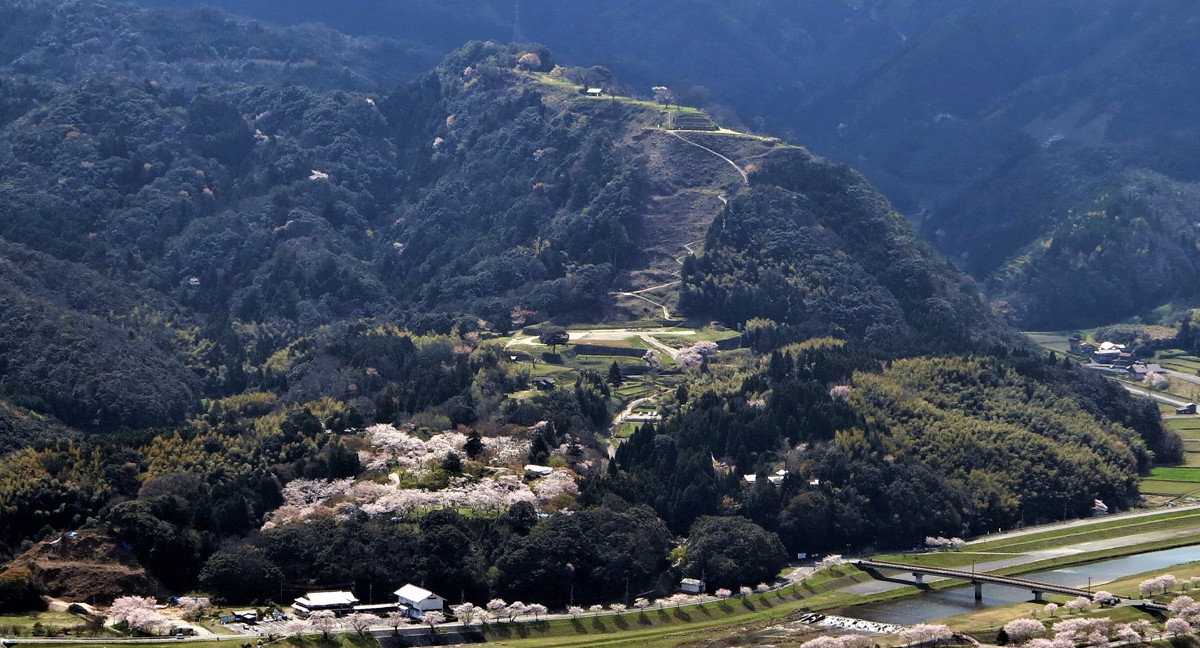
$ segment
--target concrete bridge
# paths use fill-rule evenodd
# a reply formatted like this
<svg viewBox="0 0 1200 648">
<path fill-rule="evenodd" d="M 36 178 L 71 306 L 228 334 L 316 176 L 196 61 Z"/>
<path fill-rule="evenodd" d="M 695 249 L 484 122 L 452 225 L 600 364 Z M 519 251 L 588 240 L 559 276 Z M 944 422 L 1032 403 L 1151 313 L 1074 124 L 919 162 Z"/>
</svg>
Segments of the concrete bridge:
<svg viewBox="0 0 1200 648">
<path fill-rule="evenodd" d="M 1026 589 L 1032 592 L 1035 601 L 1042 601 L 1043 594 L 1047 592 L 1091 598 L 1091 592 L 1085 589 L 1040 582 L 1031 580 L 949 568 L 927 567 L 873 560 L 857 560 L 851 562 L 876 578 L 882 580 L 889 580 L 924 586 L 924 577 L 928 575 L 965 580 L 975 585 L 975 600 L 982 600 L 982 587 L 984 583 Z M 911 573 L 915 580 L 911 581 L 885 576 L 879 573 L 880 569 L 894 570 Z"/>
</svg>

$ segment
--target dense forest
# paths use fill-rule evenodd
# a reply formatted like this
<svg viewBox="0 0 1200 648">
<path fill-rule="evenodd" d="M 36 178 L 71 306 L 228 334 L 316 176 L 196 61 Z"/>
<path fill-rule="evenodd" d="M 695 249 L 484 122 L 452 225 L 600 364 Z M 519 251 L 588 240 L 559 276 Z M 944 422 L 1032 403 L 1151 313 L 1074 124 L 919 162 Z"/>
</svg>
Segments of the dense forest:
<svg viewBox="0 0 1200 648">
<path fill-rule="evenodd" d="M 351 1 L 336 13 L 319 1 L 266 0 L 250 6 L 231 0 L 141 0 L 148 4 L 175 6 L 215 5 L 280 23 L 322 22 L 354 34 L 396 37 L 414 51 L 449 51 L 470 38 L 545 42 L 561 56 L 602 64 L 633 85 L 671 85 L 685 101 L 739 117 L 758 130 L 780 134 L 821 154 L 854 165 L 919 225 L 920 233 L 957 264 L 988 284 L 1002 313 L 1014 323 L 1031 328 L 1093 326 L 1140 314 L 1169 300 L 1194 296 L 1195 251 L 1188 239 L 1195 208 L 1176 209 L 1158 200 L 1134 200 L 1143 224 L 1130 225 L 1117 218 L 1090 219 L 1085 242 L 1069 235 L 1081 214 L 1097 211 L 1096 203 L 1144 187 L 1147 174 L 1157 186 L 1188 194 L 1197 179 L 1197 71 L 1191 63 L 1197 35 L 1193 5 L 1183 0 L 1150 3 L 1071 0 L 1048 6 L 1035 0 L 996 4 L 987 0 L 766 2 L 738 3 L 699 1 L 564 3 L 547 0 L 407 0 L 385 3 Z M 1043 260 L 1047 240 L 1061 243 Z"/>
<path fill-rule="evenodd" d="M 623 83 L 607 68 L 574 66 L 540 45 L 469 42 L 421 73 L 428 47 L 312 27 L 274 28 L 207 9 L 181 12 L 102 3 L 28 1 L 0 9 L 0 425 L 0 559 L 20 558 L 67 530 L 84 530 L 128 550 L 166 592 L 201 589 L 229 602 L 263 601 L 312 586 L 386 592 L 405 582 L 423 583 L 453 599 L 521 598 L 550 604 L 610 600 L 638 591 L 671 591 L 680 576 L 706 575 L 710 588 L 754 585 L 777 574 L 791 553 L 870 545 L 908 547 L 929 535 L 959 535 L 1086 514 L 1096 498 L 1123 509 L 1138 502 L 1137 475 L 1182 452 L 1153 409 L 1116 387 L 1037 349 L 994 317 L 971 280 L 939 257 L 859 174 L 781 141 L 744 135 L 726 151 L 750 170 L 745 184 L 720 160 L 726 178 L 696 162 L 695 143 L 664 145 L 660 103 L 618 94 Z M 707 231 L 703 253 L 682 258 L 678 306 L 694 320 L 738 330 L 743 349 L 702 340 L 664 362 L 638 348 L 638 371 L 672 377 L 659 422 L 641 426 L 609 455 L 612 418 L 629 400 L 617 391 L 630 365 L 560 374 L 558 384 L 534 384 L 538 369 L 563 360 L 552 323 L 597 323 L 650 242 L 653 205 L 687 172 L 721 210 L 713 220 L 701 208 L 681 215 Z M 582 82 L 606 82 L 607 96 L 582 96 Z M 36 568 L 25 577 L 33 588 L 50 588 Z"/>
</svg>

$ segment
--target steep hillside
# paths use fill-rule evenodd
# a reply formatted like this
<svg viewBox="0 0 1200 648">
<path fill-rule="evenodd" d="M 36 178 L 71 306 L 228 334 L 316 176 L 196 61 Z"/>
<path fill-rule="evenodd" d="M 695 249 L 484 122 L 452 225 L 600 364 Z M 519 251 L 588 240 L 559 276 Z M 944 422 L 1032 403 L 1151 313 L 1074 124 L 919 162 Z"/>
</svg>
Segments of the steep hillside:
<svg viewBox="0 0 1200 648">
<path fill-rule="evenodd" d="M 907 223 L 862 178 L 844 166 L 830 163 L 799 149 L 783 149 L 764 158 L 753 173 L 750 188 L 736 197 L 711 229 L 702 258 L 685 266 L 685 305 L 741 324 L 753 318 L 766 318 L 789 330 L 795 339 L 833 334 L 863 340 L 880 349 L 901 353 L 913 348 L 929 352 L 967 352 L 990 348 L 1005 336 L 993 322 L 972 284 L 918 240 Z"/>
<path fill-rule="evenodd" d="M 30 4 L 20 16 L 44 29 L 8 66 L 15 116 L 0 130 L 4 253 L 13 270 L 3 279 L 6 324 L 0 358 L 8 368 L 0 387 L 14 403 L 87 429 L 174 424 L 201 399 L 264 385 L 260 365 L 283 345 L 315 328 L 348 319 L 386 315 L 419 332 L 485 327 L 502 332 L 531 317 L 624 318 L 676 316 L 679 273 L 729 199 L 737 213 L 749 172 L 782 187 L 802 181 L 803 169 L 780 168 L 780 142 L 729 131 L 665 130 L 664 123 L 704 118 L 697 112 L 626 98 L 580 96 L 577 82 L 588 70 L 556 67 L 547 50 L 475 43 L 447 58 L 437 69 L 391 92 L 365 91 L 386 80 L 357 61 L 396 46 L 298 30 L 268 30 L 204 11 L 179 14 L 79 3 Z M 827 242 L 831 253 L 884 255 L 894 263 L 869 262 L 838 299 L 877 301 L 861 292 L 881 271 L 938 265 L 878 203 L 860 214 L 856 205 L 821 207 L 838 219 L 881 218 L 889 223 L 876 244 L 859 236 Z M 954 278 L 917 296 L 901 291 L 879 301 L 882 321 L 873 334 L 898 351 L 922 349 L 888 310 L 896 297 L 907 302 L 905 318 L 918 317 L 934 297 L 955 303 L 977 299 Z M 822 318 L 843 324 L 832 331 L 865 336 L 868 326 L 849 303 L 827 303 Z M 738 322 L 761 314 L 726 309 L 709 300 L 689 300 L 683 313 Z M 939 314 L 936 318 L 987 336 L 992 324 L 978 308 Z M 71 70 L 49 56 L 55 51 L 79 51 Z M 48 321 L 57 322 L 53 344 L 34 344 Z M 74 347 L 106 350 L 103 355 L 80 355 Z"/>
<path fill-rule="evenodd" d="M 561 57 L 604 64 L 631 88 L 668 84 L 686 101 L 728 103 L 759 129 L 772 129 L 861 171 L 905 213 L 919 222 L 922 235 L 961 267 L 998 289 L 993 297 L 1000 311 L 1022 326 L 1059 327 L 1124 318 L 1162 301 L 1195 294 L 1187 270 L 1153 273 L 1164 282 L 1151 292 L 1120 271 L 1087 275 L 1089 283 L 1109 287 L 1132 298 L 1075 302 L 1042 273 L 1013 272 L 1037 251 L 1031 244 L 1061 236 L 1069 210 L 1087 209 L 1094 195 L 1121 190 L 1123 174 L 1155 173 L 1184 186 L 1200 178 L 1195 162 L 1197 82 L 1192 46 L 1200 28 L 1192 4 L 1180 0 L 1152 3 L 1067 1 L 1050 6 L 1031 0 L 998 4 L 984 0 L 961 2 L 655 2 L 560 3 L 543 0 L 456 0 L 449 2 L 407 0 L 391 3 L 352 2 L 353 10 L 331 13 L 323 3 L 267 1 L 249 7 L 226 1 L 226 8 L 283 22 L 319 20 L 354 33 L 398 36 L 445 49 L 463 38 L 530 38 L 551 46 Z M 1155 256 L 1195 264 L 1195 252 L 1175 243 L 1169 214 L 1150 213 L 1146 223 L 1166 246 Z M 1102 235 L 1105 250 L 1122 248 L 1124 237 L 1113 228 Z M 1077 277 L 1079 269 L 1038 261 Z M 146 0 L 186 7 L 192 0 Z"/>
<path fill-rule="evenodd" d="M 939 258 L 859 174 L 781 141 L 720 127 L 709 114 L 664 95 L 659 102 L 628 96 L 606 70 L 562 65 L 544 46 L 471 41 L 407 83 L 392 85 L 408 59 L 381 73 L 376 55 L 406 51 L 394 42 L 355 39 L 310 28 L 275 29 L 205 11 L 177 13 L 97 3 L 32 1 L 2 9 L 21 33 L 5 33 L 0 171 L 0 555 L 9 558 L 65 529 L 87 529 L 80 556 L 46 544 L 25 555 L 54 583 L 91 559 L 122 561 L 110 574 L 125 588 L 161 586 L 177 593 L 199 588 L 238 604 L 275 598 L 282 584 L 388 591 L 410 581 L 475 599 L 540 596 L 546 604 L 611 601 L 625 591 L 674 590 L 673 537 L 689 536 L 688 572 L 729 586 L 779 573 L 786 552 L 844 542 L 910 546 L 921 538 L 1080 514 L 1099 496 L 1122 508 L 1136 501 L 1136 473 L 1180 453 L 1152 405 L 1139 406 L 1119 388 L 1037 351 L 992 317 L 970 279 Z M 962 423 L 975 447 L 1005 457 L 1063 442 L 1079 448 L 1020 465 L 1061 497 L 1017 497 L 1015 483 L 944 448 Z M 682 316 L 703 325 L 656 328 L 647 320 Z M 756 551 L 721 553 L 728 537 L 747 538 Z M 635 430 L 617 416 L 639 409 L 649 424 Z M 920 493 L 932 493 L 937 505 L 915 512 Z M 933 385 L 965 394 L 939 402 Z"/>
</svg>

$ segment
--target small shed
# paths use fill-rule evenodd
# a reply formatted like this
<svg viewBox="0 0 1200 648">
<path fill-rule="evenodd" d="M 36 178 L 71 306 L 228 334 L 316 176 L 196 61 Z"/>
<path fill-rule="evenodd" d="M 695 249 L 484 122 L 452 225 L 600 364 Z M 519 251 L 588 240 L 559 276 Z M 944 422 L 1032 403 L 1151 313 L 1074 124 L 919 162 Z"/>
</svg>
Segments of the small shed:
<svg viewBox="0 0 1200 648">
<path fill-rule="evenodd" d="M 541 377 L 534 378 L 533 385 L 539 390 L 546 391 L 554 389 L 556 385 L 556 381 L 552 378 L 543 376 Z"/>
<path fill-rule="evenodd" d="M 690 578 L 685 578 L 680 581 L 679 590 L 689 594 L 703 594 L 706 589 L 705 583 L 703 580 Z"/>
<path fill-rule="evenodd" d="M 445 599 L 424 588 L 411 584 L 407 584 L 394 592 L 397 597 L 400 608 L 413 618 L 419 618 L 426 612 L 443 610 Z"/>
<path fill-rule="evenodd" d="M 595 87 L 590 87 L 586 89 L 585 93 L 587 96 L 600 97 L 603 93 L 603 88 Z"/>
<path fill-rule="evenodd" d="M 533 464 L 528 464 L 524 466 L 525 472 L 529 475 L 535 477 L 544 477 L 554 472 L 553 468 L 548 466 Z"/>
</svg>

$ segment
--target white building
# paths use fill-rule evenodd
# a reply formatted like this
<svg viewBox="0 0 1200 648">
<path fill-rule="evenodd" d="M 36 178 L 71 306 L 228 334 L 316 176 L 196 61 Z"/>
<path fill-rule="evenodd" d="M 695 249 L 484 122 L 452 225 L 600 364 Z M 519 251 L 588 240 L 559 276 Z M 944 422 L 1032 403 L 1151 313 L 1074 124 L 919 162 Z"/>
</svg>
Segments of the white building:
<svg viewBox="0 0 1200 648">
<path fill-rule="evenodd" d="M 296 615 L 302 618 L 307 618 L 311 613 L 322 610 L 328 610 L 340 615 L 350 612 L 359 601 L 350 591 L 325 591 L 323 592 L 309 592 L 305 596 L 295 599 L 292 608 Z"/>
<path fill-rule="evenodd" d="M 690 594 L 701 594 L 705 593 L 705 582 L 702 580 L 690 578 L 685 578 L 681 580 L 679 588 L 682 592 Z"/>
<path fill-rule="evenodd" d="M 407 584 L 394 592 L 398 599 L 399 607 L 412 618 L 419 618 L 423 613 L 431 611 L 442 611 L 446 600 L 428 590 L 412 584 Z"/>
</svg>

